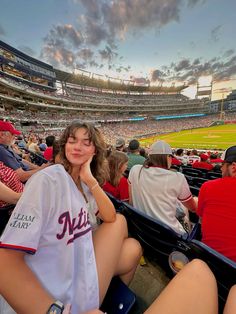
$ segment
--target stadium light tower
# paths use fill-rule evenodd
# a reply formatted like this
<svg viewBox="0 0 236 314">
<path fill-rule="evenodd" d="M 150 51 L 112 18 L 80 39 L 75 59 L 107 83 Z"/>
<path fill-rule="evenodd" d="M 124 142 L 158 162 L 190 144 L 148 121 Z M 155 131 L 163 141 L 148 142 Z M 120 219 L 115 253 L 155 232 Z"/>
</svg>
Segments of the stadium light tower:
<svg viewBox="0 0 236 314">
<path fill-rule="evenodd" d="M 224 100 L 225 94 L 227 94 L 232 91 L 232 88 L 221 88 L 216 90 L 215 89 L 214 93 L 221 93 L 221 97 L 220 110 L 220 120 L 224 120 L 225 115 L 224 108 Z"/>
<path fill-rule="evenodd" d="M 200 99 L 203 98 L 208 98 L 210 102 L 211 101 L 212 89 L 213 78 L 212 75 L 207 75 L 209 76 L 203 76 L 199 77 L 197 84 L 197 89 L 196 98 Z"/>
</svg>

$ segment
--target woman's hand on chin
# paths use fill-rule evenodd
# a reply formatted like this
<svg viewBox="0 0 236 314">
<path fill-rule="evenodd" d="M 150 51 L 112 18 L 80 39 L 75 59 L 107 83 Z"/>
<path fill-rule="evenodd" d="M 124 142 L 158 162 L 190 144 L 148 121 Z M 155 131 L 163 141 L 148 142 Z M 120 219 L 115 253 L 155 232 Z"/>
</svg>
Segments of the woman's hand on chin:
<svg viewBox="0 0 236 314">
<path fill-rule="evenodd" d="M 94 154 L 90 156 L 89 156 L 87 161 L 83 164 L 81 165 L 80 170 L 80 178 L 84 183 L 90 187 L 95 184 L 97 182 L 93 175 L 91 171 L 90 165 L 92 161 Z"/>
</svg>

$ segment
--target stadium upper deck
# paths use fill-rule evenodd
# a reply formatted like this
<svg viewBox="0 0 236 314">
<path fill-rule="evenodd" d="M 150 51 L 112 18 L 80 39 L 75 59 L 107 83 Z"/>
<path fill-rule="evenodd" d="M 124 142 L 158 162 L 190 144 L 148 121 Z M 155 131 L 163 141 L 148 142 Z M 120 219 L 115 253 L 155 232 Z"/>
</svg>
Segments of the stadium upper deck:
<svg viewBox="0 0 236 314">
<path fill-rule="evenodd" d="M 49 65 L 31 57 L 0 41 L 0 102 L 3 117 L 5 111 L 10 119 L 20 110 L 24 112 L 29 121 L 31 115 L 26 112 L 33 113 L 33 117 L 41 117 L 40 112 L 45 112 L 45 119 L 39 123 L 56 127 L 63 116 L 73 116 L 73 118 L 91 119 L 101 123 L 106 122 L 108 118 L 113 121 L 126 121 L 135 117 L 140 117 L 151 118 L 158 115 L 191 114 L 207 113 L 207 103 L 203 100 L 196 99 L 191 100 L 184 96 L 180 93 L 183 87 L 164 87 L 136 86 L 133 84 L 116 83 L 88 77 L 84 75 L 76 75 L 57 70 Z M 59 119 L 54 121 L 46 118 L 52 115 L 58 115 Z"/>
<path fill-rule="evenodd" d="M 6 77 L 10 75 L 15 81 L 27 81 L 28 86 L 35 86 L 39 88 L 43 88 L 46 90 L 55 90 L 56 75 L 54 70 L 52 66 L 45 63 L 41 61 L 31 57 L 20 51 L 1 41 L 0 42 L 0 70 Z"/>
</svg>

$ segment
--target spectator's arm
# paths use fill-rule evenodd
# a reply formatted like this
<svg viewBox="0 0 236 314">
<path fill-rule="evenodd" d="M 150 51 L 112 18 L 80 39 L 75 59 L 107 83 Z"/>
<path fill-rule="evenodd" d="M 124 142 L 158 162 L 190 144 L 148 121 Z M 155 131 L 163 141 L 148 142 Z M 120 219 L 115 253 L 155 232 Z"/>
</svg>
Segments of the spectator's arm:
<svg viewBox="0 0 236 314">
<path fill-rule="evenodd" d="M 38 171 L 43 169 L 49 165 L 47 164 L 43 164 L 43 165 L 39 167 L 38 165 L 37 168 L 32 170 L 26 171 L 25 171 L 21 168 L 19 168 L 16 170 L 15 171 L 19 177 L 20 181 L 22 182 L 26 182 L 32 175 Z"/>
<path fill-rule="evenodd" d="M 29 161 L 25 159 L 22 159 L 23 163 L 28 166 L 30 170 L 38 169 L 40 167 L 38 165 L 34 164 Z"/>
<path fill-rule="evenodd" d="M 16 313 L 33 314 L 31 313 L 38 314 L 46 313 L 50 306 L 55 300 L 41 285 L 35 275 L 30 269 L 25 262 L 24 257 L 25 253 L 18 251 L 7 249 L 0 249 L 0 269 L 5 270 L 1 272 L 0 281 L 0 293 L 7 301 L 15 311 Z"/>
<path fill-rule="evenodd" d="M 132 205 L 133 205 L 132 195 L 132 191 L 130 182 L 128 182 L 129 192 L 129 204 Z"/>
<path fill-rule="evenodd" d="M 0 183 L 0 190 L 1 200 L 7 203 L 14 204 L 16 204 L 21 195 L 21 193 L 17 193 L 15 192 L 11 189 L 1 182 Z"/>
<path fill-rule="evenodd" d="M 195 213 L 197 210 L 197 200 L 194 198 L 192 197 L 187 200 L 185 201 L 182 201 L 182 204 L 190 211 Z"/>
</svg>

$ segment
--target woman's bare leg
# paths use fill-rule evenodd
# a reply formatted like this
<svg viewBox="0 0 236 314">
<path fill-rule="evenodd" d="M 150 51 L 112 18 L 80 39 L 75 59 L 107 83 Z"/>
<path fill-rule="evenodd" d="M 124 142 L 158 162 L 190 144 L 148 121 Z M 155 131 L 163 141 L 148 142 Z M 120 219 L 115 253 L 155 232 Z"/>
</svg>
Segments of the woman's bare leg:
<svg viewBox="0 0 236 314">
<path fill-rule="evenodd" d="M 225 307 L 224 312 L 222 313 L 227 314 L 235 314 L 236 312 L 236 285 L 234 285 L 230 290 Z"/>
<path fill-rule="evenodd" d="M 131 281 L 142 254 L 142 250 L 139 242 L 128 237 L 127 224 L 124 216 L 118 214 L 115 223 L 103 223 L 95 232 L 93 236 L 94 248 L 95 252 L 99 283 L 100 303 L 103 300 L 109 286 L 111 280 L 114 275 L 120 275 L 120 278 L 127 284 Z"/>
<path fill-rule="evenodd" d="M 194 260 L 186 265 L 171 281 L 156 300 L 144 314 L 208 314 L 218 314 L 218 300 L 216 280 L 213 274 L 205 263 L 199 260 Z"/>
</svg>

